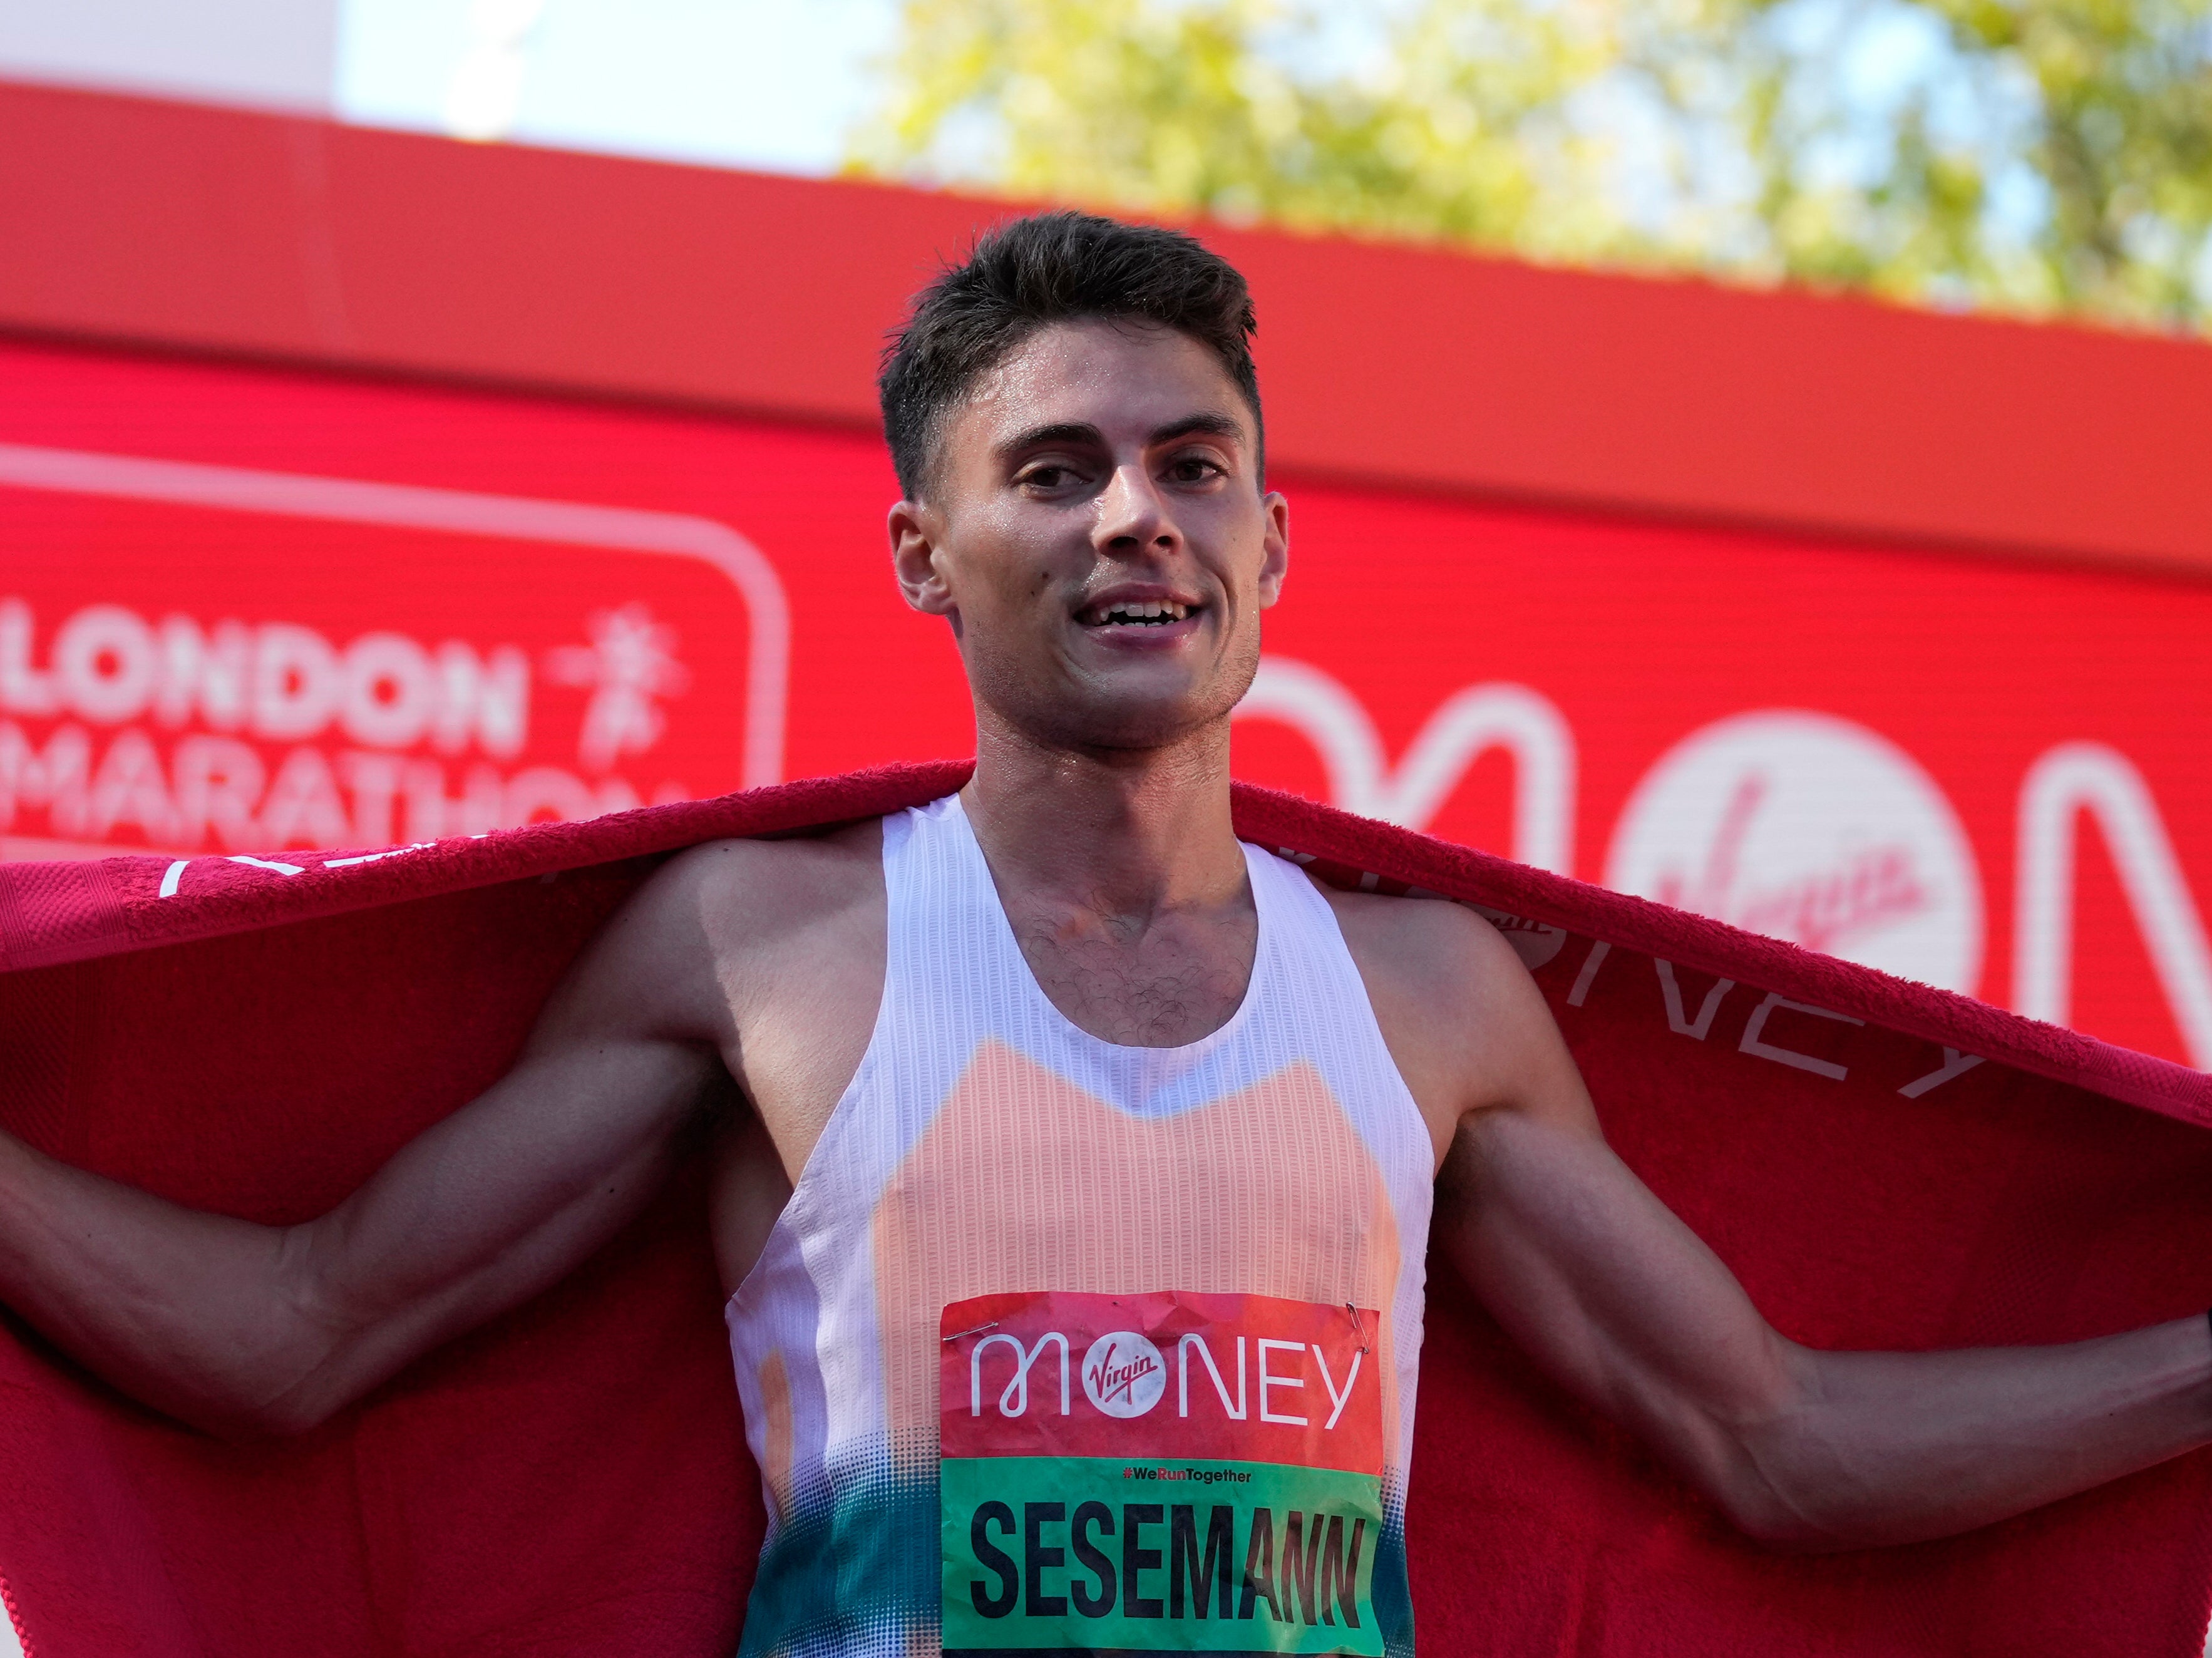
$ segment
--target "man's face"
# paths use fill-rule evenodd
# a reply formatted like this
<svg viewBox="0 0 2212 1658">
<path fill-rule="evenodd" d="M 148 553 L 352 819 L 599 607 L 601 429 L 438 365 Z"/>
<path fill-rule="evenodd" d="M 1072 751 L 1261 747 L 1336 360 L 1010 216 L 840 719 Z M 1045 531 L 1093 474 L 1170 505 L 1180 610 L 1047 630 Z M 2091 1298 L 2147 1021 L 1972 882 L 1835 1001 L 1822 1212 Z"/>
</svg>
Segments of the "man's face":
<svg viewBox="0 0 2212 1658">
<path fill-rule="evenodd" d="M 969 398 L 943 417 L 928 498 L 894 507 L 890 525 L 901 588 L 915 608 L 951 618 L 979 705 L 1048 746 L 1102 749 L 1158 748 L 1226 715 L 1250 683 L 1259 659 L 1259 612 L 1278 598 L 1287 559 L 1287 503 L 1257 489 L 1255 418 L 1218 358 L 1204 345 L 1171 329 L 1097 320 L 1045 327 L 980 380 Z"/>
</svg>

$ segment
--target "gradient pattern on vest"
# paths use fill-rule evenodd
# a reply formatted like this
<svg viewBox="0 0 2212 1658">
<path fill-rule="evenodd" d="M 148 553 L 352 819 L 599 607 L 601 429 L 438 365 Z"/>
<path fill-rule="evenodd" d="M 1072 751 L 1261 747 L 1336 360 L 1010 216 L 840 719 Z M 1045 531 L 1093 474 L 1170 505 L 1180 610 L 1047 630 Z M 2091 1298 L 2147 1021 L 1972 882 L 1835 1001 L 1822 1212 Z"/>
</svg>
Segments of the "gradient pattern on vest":
<svg viewBox="0 0 2212 1658">
<path fill-rule="evenodd" d="M 1378 1387 L 1379 1529 L 1360 1564 L 1389 1651 L 1411 1649 L 1411 1610 L 1403 1573 L 1402 1497 L 1413 1419 L 1434 1153 L 1425 1129 L 1388 1053 L 1329 906 L 1296 867 L 1248 845 L 1244 850 L 1260 923 L 1251 981 L 1237 1013 L 1209 1036 L 1176 1048 L 1122 1048 L 1082 1032 L 1046 999 L 1024 959 L 957 796 L 884 821 L 890 921 L 885 992 L 868 1048 L 754 1270 L 726 1311 L 750 1440 L 767 1487 L 770 1526 L 745 1631 L 745 1653 L 902 1653 L 939 1643 L 941 1321 L 947 1306 L 989 1296 L 1256 1297 L 1373 1313 L 1368 1363 Z"/>
</svg>

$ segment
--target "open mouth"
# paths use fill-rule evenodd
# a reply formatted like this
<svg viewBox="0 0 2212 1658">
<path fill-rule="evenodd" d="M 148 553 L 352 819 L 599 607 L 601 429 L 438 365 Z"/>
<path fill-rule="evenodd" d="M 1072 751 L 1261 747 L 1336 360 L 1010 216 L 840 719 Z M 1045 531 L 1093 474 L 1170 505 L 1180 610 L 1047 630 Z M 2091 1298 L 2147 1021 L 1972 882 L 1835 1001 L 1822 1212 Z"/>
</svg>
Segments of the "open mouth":
<svg viewBox="0 0 2212 1658">
<path fill-rule="evenodd" d="M 1090 607 L 1079 613 L 1078 620 L 1087 628 L 1158 628 L 1181 622 L 1195 614 L 1200 607 L 1172 601 L 1144 600 L 1140 601 L 1118 601 Z"/>
</svg>

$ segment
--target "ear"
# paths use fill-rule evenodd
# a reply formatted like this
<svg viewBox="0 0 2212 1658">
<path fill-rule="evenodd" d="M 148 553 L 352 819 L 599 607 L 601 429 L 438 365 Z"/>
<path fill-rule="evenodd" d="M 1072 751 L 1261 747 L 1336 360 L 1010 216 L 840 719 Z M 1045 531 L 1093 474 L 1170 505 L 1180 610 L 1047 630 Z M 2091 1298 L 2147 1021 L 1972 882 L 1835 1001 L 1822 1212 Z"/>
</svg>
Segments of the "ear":
<svg viewBox="0 0 2212 1658">
<path fill-rule="evenodd" d="M 1260 608 L 1270 608 L 1279 600 L 1287 570 L 1289 540 L 1287 499 L 1280 493 L 1270 491 L 1261 499 L 1266 526 L 1263 532 L 1263 562 L 1258 586 Z"/>
<path fill-rule="evenodd" d="M 939 554 L 943 530 L 942 515 L 935 507 L 903 499 L 891 507 L 887 525 L 895 576 L 905 600 L 911 608 L 927 614 L 950 615 L 956 609 L 949 584 L 942 569 Z"/>
</svg>

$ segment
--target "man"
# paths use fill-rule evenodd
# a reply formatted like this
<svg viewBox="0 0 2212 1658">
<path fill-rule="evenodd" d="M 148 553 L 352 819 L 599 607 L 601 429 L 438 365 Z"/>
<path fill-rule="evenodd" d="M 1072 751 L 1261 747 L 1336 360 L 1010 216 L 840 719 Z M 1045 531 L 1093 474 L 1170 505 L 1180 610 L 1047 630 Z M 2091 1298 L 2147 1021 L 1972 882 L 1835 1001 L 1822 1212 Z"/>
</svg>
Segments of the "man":
<svg viewBox="0 0 2212 1658">
<path fill-rule="evenodd" d="M 638 1212 L 706 1121 L 714 1131 L 714 1231 L 740 1389 L 772 1515 L 745 1649 L 859 1652 L 920 1647 L 1411 1649 L 1401 1520 L 1433 1181 L 1444 1251 L 1501 1323 L 1565 1386 L 1629 1424 L 1751 1535 L 1785 1548 L 1845 1548 L 1926 1538 L 1981 1524 L 2170 1457 L 2212 1438 L 2212 1333 L 2201 1318 L 2066 1347 L 1903 1356 L 1810 1351 L 1769 1328 L 1725 1268 L 1614 1157 L 1541 998 L 1501 938 L 1462 907 L 1324 890 L 1231 833 L 1227 731 L 1287 570 L 1288 506 L 1266 487 L 1249 300 L 1237 273 L 1184 236 L 1058 213 L 1005 226 L 922 295 L 882 379 L 886 426 L 904 495 L 889 518 L 894 570 L 910 605 L 949 621 L 975 690 L 979 763 L 958 797 L 811 839 L 702 845 L 660 869 L 576 963 L 507 1077 L 414 1142 L 327 1216 L 282 1230 L 183 1210 L 0 1140 L 0 1297 L 89 1366 L 159 1410 L 222 1435 L 299 1431 L 358 1399 L 416 1357 L 554 1284 Z"/>
</svg>

